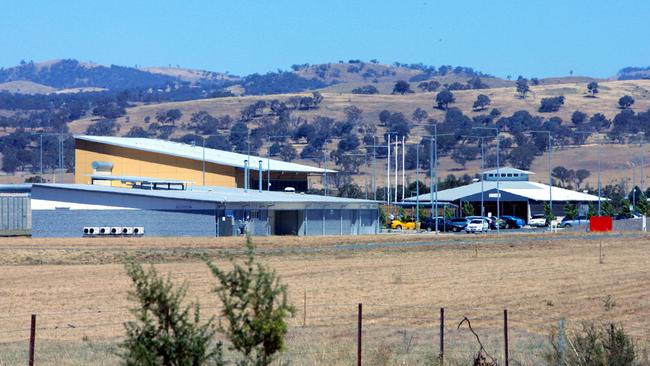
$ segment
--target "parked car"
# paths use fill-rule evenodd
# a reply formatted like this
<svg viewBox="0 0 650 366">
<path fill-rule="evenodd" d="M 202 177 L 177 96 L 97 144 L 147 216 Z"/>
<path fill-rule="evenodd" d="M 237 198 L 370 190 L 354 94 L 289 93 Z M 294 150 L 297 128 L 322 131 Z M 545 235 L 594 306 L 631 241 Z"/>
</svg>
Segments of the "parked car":
<svg viewBox="0 0 650 366">
<path fill-rule="evenodd" d="M 641 219 L 642 217 L 642 215 L 640 213 L 636 212 L 632 212 L 628 215 L 618 214 L 613 218 L 616 220 L 637 219 Z"/>
<path fill-rule="evenodd" d="M 431 231 L 436 230 L 435 218 L 428 217 L 421 221 L 420 229 L 425 230 L 429 230 Z M 447 219 L 442 217 L 438 217 L 438 231 L 447 231 L 451 230 L 452 226 Z"/>
<path fill-rule="evenodd" d="M 483 218 L 479 218 L 477 219 L 471 219 L 467 225 L 466 226 L 465 231 L 468 233 L 487 232 L 489 229 L 489 224 L 487 219 Z"/>
<path fill-rule="evenodd" d="M 505 215 L 507 216 L 501 216 L 501 219 L 503 219 L 505 223 L 505 228 L 508 229 L 514 228 L 517 229 L 521 228 L 526 225 L 525 224 L 524 220 L 520 218 L 513 216 Z"/>
<path fill-rule="evenodd" d="M 497 229 L 497 221 L 496 217 L 492 216 L 489 217 L 485 216 L 465 216 L 465 218 L 471 220 L 478 219 L 482 219 L 487 221 L 490 229 L 495 230 Z M 504 224 L 503 220 L 498 220 L 499 224 L 500 224 L 499 228 L 502 229 L 505 227 L 505 222 Z"/>
<path fill-rule="evenodd" d="M 533 214 L 531 218 L 528 223 L 530 226 L 541 227 L 545 227 L 549 225 L 544 214 Z"/>
<path fill-rule="evenodd" d="M 587 225 L 589 224 L 589 220 L 590 219 L 585 216 L 576 216 L 576 217 L 572 219 L 568 217 L 564 217 L 561 222 L 559 226 L 564 228 L 568 228 L 574 226 L 583 225 Z"/>
<path fill-rule="evenodd" d="M 402 221 L 398 219 L 393 219 L 395 220 L 392 220 L 390 225 L 391 229 L 402 230 L 414 230 L 416 227 L 416 223 L 412 221 Z"/>
<path fill-rule="evenodd" d="M 469 222 L 470 221 L 466 218 L 453 218 L 449 220 L 448 219 L 448 223 L 451 227 L 450 231 L 458 232 L 463 231 Z"/>
</svg>

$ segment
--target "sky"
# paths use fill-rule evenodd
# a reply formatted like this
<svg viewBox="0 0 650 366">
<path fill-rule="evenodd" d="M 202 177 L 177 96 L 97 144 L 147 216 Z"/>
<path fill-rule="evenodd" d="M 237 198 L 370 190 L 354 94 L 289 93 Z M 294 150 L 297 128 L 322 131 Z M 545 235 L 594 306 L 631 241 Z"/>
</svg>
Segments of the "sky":
<svg viewBox="0 0 650 366">
<path fill-rule="evenodd" d="M 292 64 L 333 62 L 352 59 L 377 59 L 383 63 L 401 62 L 434 65 L 468 66 L 480 71 L 502 77 L 511 76 L 540 77 L 563 76 L 570 74 L 608 78 L 625 66 L 650 66 L 650 0 L 630 0 L 623 2 L 599 0 L 436 1 L 330 0 L 326 1 L 242 0 L 126 1 L 116 0 L 94 1 L 62 1 L 3 0 L 0 9 L 0 67 L 16 66 L 21 59 L 38 61 L 69 58 L 109 65 L 140 66 L 175 66 L 224 72 L 239 75 L 289 69 Z"/>
</svg>

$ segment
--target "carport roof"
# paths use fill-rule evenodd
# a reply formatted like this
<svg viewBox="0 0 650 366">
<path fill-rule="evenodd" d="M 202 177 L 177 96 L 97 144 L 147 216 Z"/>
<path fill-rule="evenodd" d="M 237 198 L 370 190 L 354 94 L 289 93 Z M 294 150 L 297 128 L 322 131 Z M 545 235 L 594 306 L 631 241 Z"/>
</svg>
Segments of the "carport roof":
<svg viewBox="0 0 650 366">
<path fill-rule="evenodd" d="M 76 184 L 34 184 L 35 192 L 40 187 L 48 189 L 59 189 L 128 195 L 134 195 L 161 198 L 226 203 L 304 203 L 327 204 L 377 204 L 378 202 L 370 200 L 355 199 L 317 195 L 267 191 L 247 190 L 236 188 L 228 188 L 212 186 L 193 187 L 187 190 L 152 190 L 132 188 L 126 188 L 96 185 Z"/>
<path fill-rule="evenodd" d="M 499 190 L 505 192 L 532 200 L 539 201 L 549 201 L 549 186 L 544 184 L 526 181 L 499 181 Z M 481 193 L 481 182 L 476 182 L 468 185 L 439 191 L 437 195 L 439 201 L 448 201 L 450 202 L 462 200 L 467 197 Z M 551 190 L 553 201 L 593 202 L 599 201 L 598 196 L 557 187 L 553 186 Z M 483 181 L 483 192 L 496 190 L 497 186 L 497 181 Z M 429 201 L 431 198 L 431 193 L 420 195 L 419 201 Z M 411 197 L 404 200 L 407 201 L 415 201 L 417 197 Z M 608 200 L 605 198 L 601 198 L 601 200 Z"/>
</svg>

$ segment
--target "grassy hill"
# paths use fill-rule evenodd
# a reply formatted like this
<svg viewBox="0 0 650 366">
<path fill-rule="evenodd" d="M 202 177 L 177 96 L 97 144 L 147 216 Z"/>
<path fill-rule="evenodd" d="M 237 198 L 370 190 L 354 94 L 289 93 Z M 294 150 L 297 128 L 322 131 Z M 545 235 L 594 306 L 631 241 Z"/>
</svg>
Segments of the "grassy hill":
<svg viewBox="0 0 650 366">
<path fill-rule="evenodd" d="M 632 109 L 636 111 L 650 110 L 650 80 L 607 81 L 600 83 L 600 92 L 597 98 L 588 97 L 586 89 L 587 80 L 576 82 L 568 80 L 558 84 L 542 84 L 531 87 L 531 93 L 524 99 L 518 98 L 514 87 L 503 87 L 487 89 L 454 91 L 456 101 L 452 106 L 461 109 L 466 115 L 473 116 L 486 113 L 492 108 L 498 108 L 505 117 L 519 110 L 526 110 L 532 114 L 546 118 L 559 117 L 569 126 L 572 113 L 579 110 L 590 115 L 601 113 L 611 119 L 620 111 L 617 102 L 622 95 L 631 95 L 636 101 Z M 377 123 L 379 111 L 386 110 L 403 113 L 409 118 L 416 108 L 422 108 L 433 118 L 439 121 L 444 118 L 444 111 L 433 108 L 436 93 L 421 92 L 403 95 L 380 94 L 364 95 L 333 91 L 334 86 L 321 90 L 324 98 L 319 109 L 292 112 L 292 116 L 309 121 L 320 115 L 343 120 L 346 107 L 355 106 L 363 110 L 363 120 Z M 292 97 L 309 95 L 304 93 L 260 96 L 247 96 L 207 99 L 182 102 L 142 105 L 127 109 L 127 115 L 116 120 L 121 126 L 119 134 L 124 135 L 133 127 L 147 128 L 146 117 L 154 122 L 156 114 L 171 109 L 180 109 L 182 116 L 172 137 L 179 137 L 191 131 L 181 127 L 189 122 L 192 114 L 203 110 L 216 117 L 228 115 L 237 120 L 242 109 L 258 101 L 276 99 L 285 101 Z M 638 149 L 632 153 L 629 145 L 612 145 L 603 150 L 603 155 L 608 160 L 603 166 L 603 182 L 627 179 L 631 176 L 629 161 L 637 156 Z M 593 187 L 596 183 L 596 165 L 594 152 L 595 146 L 566 147 L 555 153 L 554 165 L 563 165 L 571 169 L 589 169 L 593 175 L 586 181 Z M 448 157 L 442 156 L 439 175 L 453 174 L 460 175 L 467 173 L 472 175 L 478 170 L 478 161 L 469 162 L 464 170 Z M 538 113 L 541 98 L 565 95 L 565 104 L 557 113 Z M 539 173 L 534 180 L 547 181 L 546 156 L 539 156 L 530 168 Z M 472 110 L 472 105 L 478 94 L 488 95 L 493 102 L 487 111 L 476 112 Z M 85 118 L 70 123 L 70 132 L 83 133 L 97 118 Z M 414 126 L 409 142 L 416 143 L 426 132 L 422 126 Z M 335 149 L 336 140 L 327 147 L 329 151 Z M 384 132 L 383 127 L 378 127 L 378 135 Z M 384 180 L 379 171 L 380 183 Z M 256 123 L 252 122 L 250 127 L 255 127 Z M 415 172 L 409 172 L 409 176 L 413 176 Z M 362 177 L 357 177 L 357 181 L 362 181 Z M 341 88 L 348 84 L 339 84 Z"/>
</svg>

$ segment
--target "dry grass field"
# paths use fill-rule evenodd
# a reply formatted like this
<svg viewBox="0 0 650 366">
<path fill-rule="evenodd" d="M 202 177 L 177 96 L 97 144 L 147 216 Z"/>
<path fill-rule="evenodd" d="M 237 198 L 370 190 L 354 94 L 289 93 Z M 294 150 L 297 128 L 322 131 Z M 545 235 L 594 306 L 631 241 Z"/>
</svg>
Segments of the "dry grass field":
<svg viewBox="0 0 650 366">
<path fill-rule="evenodd" d="M 367 364 L 424 364 L 437 353 L 438 308 L 445 306 L 447 321 L 446 344 L 448 358 L 462 364 L 476 347 L 469 332 L 454 329 L 463 316 L 468 316 L 486 344 L 488 351 L 498 357 L 502 354 L 502 310 L 509 309 L 511 358 L 525 365 L 539 365 L 548 333 L 564 317 L 570 333 L 583 320 L 619 322 L 637 338 L 642 349 L 650 342 L 650 237 L 606 237 L 545 233 L 538 235 L 515 235 L 506 237 L 456 236 L 408 235 L 347 238 L 281 238 L 261 238 L 255 242 L 264 251 L 260 259 L 276 270 L 289 287 L 290 300 L 298 310 L 291 320 L 287 351 L 280 360 L 302 365 L 343 365 L 352 363 L 354 352 L 357 303 L 364 303 L 364 356 Z M 189 284 L 189 300 L 199 300 L 206 314 L 216 314 L 220 305 L 211 290 L 215 281 L 197 255 L 206 255 L 219 264 L 227 265 L 221 250 L 241 247 L 242 238 L 221 239 L 71 240 L 0 239 L 0 366 L 25 362 L 29 314 L 38 313 L 37 359 L 41 365 L 117 364 L 115 345 L 123 334 L 123 322 L 132 318 L 128 311 L 131 304 L 127 298 L 129 284 L 121 262 L 128 256 L 144 262 L 154 262 L 161 273 L 168 273 L 175 282 Z M 426 241 L 428 245 L 366 248 L 365 244 L 379 241 L 398 242 Z M 335 245 L 355 242 L 360 245 L 344 248 Z M 599 245 L 601 241 L 604 260 L 599 262 Z"/>
</svg>

